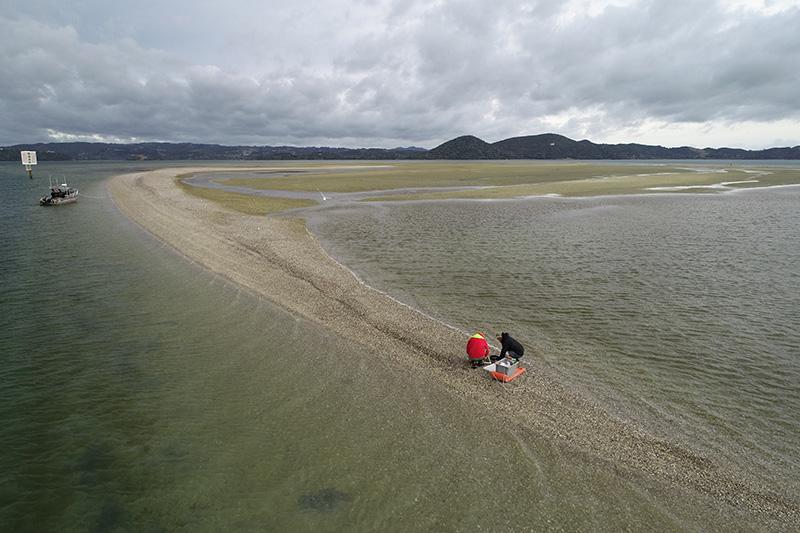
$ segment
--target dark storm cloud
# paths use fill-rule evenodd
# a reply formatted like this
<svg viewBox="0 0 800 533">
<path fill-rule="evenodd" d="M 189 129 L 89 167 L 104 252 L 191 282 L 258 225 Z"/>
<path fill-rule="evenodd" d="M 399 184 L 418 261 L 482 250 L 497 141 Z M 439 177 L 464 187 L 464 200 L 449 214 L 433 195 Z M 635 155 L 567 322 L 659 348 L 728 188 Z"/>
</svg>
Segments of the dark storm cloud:
<svg viewBox="0 0 800 533">
<path fill-rule="evenodd" d="M 434 144 L 460 133 L 473 133 L 491 140 L 518 134 L 551 131 L 601 141 L 623 130 L 651 143 L 668 128 L 701 135 L 747 123 L 761 124 L 771 135 L 799 143 L 800 108 L 796 97 L 800 68 L 800 11 L 793 1 L 759 7 L 759 2 L 617 1 L 526 2 L 473 0 L 445 2 L 414 1 L 297 3 L 236 2 L 222 10 L 213 2 L 175 2 L 166 11 L 157 3 L 83 3 L 72 10 L 54 2 L 16 2 L 0 22 L 0 143 L 46 140 L 97 139 L 361 145 Z M 771 142 L 742 133 L 736 138 L 740 146 Z"/>
</svg>

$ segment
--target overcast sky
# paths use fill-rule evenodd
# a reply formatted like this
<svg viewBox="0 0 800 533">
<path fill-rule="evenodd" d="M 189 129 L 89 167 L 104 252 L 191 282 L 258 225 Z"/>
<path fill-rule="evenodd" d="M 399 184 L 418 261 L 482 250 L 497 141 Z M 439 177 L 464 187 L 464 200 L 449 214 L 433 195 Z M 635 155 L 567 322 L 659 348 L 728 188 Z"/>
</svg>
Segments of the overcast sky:
<svg viewBox="0 0 800 533">
<path fill-rule="evenodd" d="M 220 1 L 0 0 L 0 144 L 81 140 L 132 142 L 149 141 L 358 146 L 433 146 L 461 134 L 474 134 L 490 142 L 513 136 L 551 132 L 598 142 L 638 142 L 650 144 L 756 148 L 800 145 L 800 0 L 661 0 L 580 0 L 542 1 L 482 0 Z"/>
</svg>

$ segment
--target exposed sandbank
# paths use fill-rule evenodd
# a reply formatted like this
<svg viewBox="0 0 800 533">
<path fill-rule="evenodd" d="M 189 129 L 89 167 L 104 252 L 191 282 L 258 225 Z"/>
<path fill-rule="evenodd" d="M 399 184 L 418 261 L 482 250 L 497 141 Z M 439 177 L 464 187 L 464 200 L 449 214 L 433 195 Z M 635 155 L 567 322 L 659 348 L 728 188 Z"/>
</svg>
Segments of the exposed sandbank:
<svg viewBox="0 0 800 533">
<path fill-rule="evenodd" d="M 507 387 L 491 381 L 481 372 L 467 368 L 462 351 L 467 336 L 463 333 L 403 305 L 358 281 L 352 273 L 329 257 L 300 220 L 250 216 L 225 210 L 215 203 L 190 196 L 174 183 L 177 173 L 227 170 L 215 168 L 168 169 L 117 176 L 110 181 L 108 187 L 118 208 L 146 230 L 192 260 L 306 318 L 321 324 L 344 339 L 361 344 L 383 360 L 409 371 L 426 372 L 432 385 L 451 391 L 455 400 L 485 408 L 485 414 L 504 417 L 518 438 L 544 438 L 583 457 L 587 461 L 656 490 L 688 492 L 690 498 L 706 499 L 719 512 L 741 513 L 747 521 L 780 529 L 800 518 L 798 496 L 782 494 L 779 487 L 761 485 L 686 447 L 653 437 L 637 427 L 617 419 L 560 381 L 558 372 L 530 356 L 524 363 L 530 369 L 524 378 Z"/>
<path fill-rule="evenodd" d="M 390 166 L 364 165 L 351 167 L 329 166 L 271 166 L 252 173 L 219 172 L 195 175 L 184 181 L 189 184 L 257 196 L 342 201 L 374 201 L 487 200 L 528 198 L 552 196 L 581 197 L 651 194 L 700 193 L 721 193 L 800 183 L 800 169 L 771 166 L 748 168 L 701 164 L 690 166 L 639 163 L 635 164 L 560 161 L 470 162 L 395 162 Z"/>
</svg>

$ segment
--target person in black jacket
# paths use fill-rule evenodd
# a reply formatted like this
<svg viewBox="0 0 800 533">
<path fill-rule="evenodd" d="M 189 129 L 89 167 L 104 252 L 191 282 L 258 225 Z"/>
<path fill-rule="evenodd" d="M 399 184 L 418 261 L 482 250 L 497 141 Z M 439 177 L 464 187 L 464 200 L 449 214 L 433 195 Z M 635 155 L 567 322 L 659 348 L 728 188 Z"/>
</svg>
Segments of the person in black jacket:
<svg viewBox="0 0 800 533">
<path fill-rule="evenodd" d="M 517 360 L 524 355 L 524 350 L 523 346 L 506 332 L 503 332 L 495 338 L 501 343 L 502 349 L 499 356 L 490 356 L 491 361 L 497 361 L 507 356 Z"/>
</svg>

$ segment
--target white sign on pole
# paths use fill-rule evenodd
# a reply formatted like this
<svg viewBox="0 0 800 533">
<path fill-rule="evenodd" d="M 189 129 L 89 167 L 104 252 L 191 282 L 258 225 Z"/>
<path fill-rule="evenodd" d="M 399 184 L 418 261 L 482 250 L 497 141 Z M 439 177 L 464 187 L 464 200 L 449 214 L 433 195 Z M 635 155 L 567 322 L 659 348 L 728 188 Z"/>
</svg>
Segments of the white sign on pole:
<svg viewBox="0 0 800 533">
<path fill-rule="evenodd" d="M 22 164 L 28 166 L 37 165 L 37 153 L 34 151 L 21 151 Z"/>
</svg>

